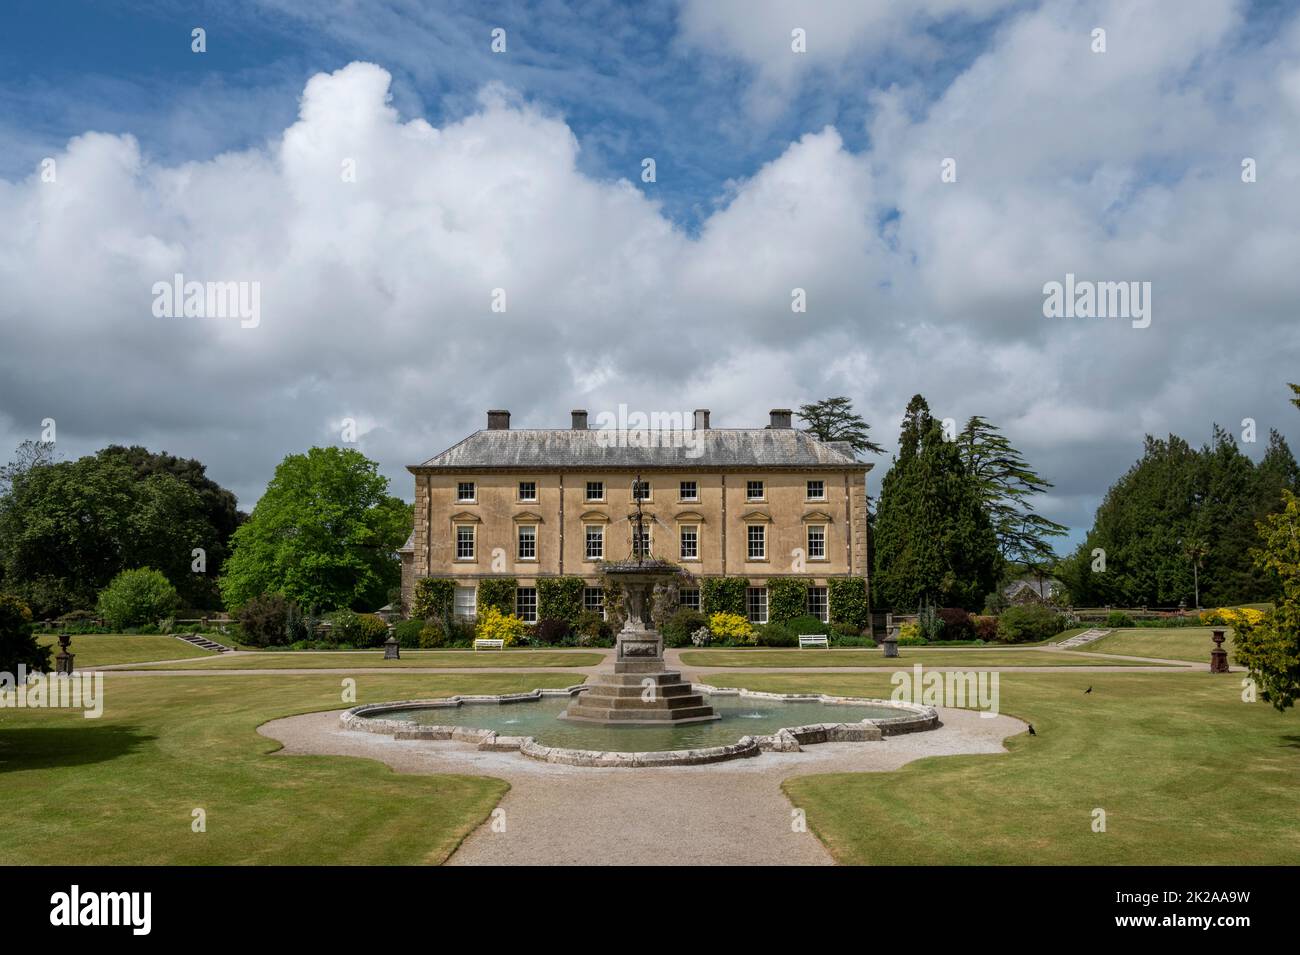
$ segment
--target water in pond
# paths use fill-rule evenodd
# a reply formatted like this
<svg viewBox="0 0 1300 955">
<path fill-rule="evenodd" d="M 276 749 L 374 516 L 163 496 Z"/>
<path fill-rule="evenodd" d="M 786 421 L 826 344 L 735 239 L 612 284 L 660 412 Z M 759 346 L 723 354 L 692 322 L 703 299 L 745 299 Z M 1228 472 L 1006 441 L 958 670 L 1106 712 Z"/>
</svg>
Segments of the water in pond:
<svg viewBox="0 0 1300 955">
<path fill-rule="evenodd" d="M 812 701 L 787 702 L 734 696 L 705 697 L 722 719 L 674 726 L 611 726 L 562 720 L 557 717 L 569 706 L 570 697 L 544 697 L 537 701 L 506 704 L 467 704 L 457 707 L 396 710 L 374 714 L 375 718 L 404 720 L 423 725 L 454 725 L 493 730 L 508 736 L 532 736 L 546 746 L 603 751 L 634 752 L 681 750 L 732 744 L 745 735 L 767 735 L 783 727 L 828 722 L 854 723 L 866 719 L 885 719 L 906 715 L 907 711 L 887 706 L 828 704 Z"/>
</svg>

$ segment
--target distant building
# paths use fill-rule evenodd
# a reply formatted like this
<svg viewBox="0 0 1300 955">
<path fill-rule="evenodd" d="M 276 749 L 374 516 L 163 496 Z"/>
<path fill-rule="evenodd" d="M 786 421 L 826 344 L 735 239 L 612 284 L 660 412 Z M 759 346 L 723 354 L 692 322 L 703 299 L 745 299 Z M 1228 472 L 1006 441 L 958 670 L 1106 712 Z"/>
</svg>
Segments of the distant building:
<svg viewBox="0 0 1300 955">
<path fill-rule="evenodd" d="M 1003 595 L 1011 604 L 1048 603 L 1061 592 L 1063 584 L 1058 580 L 1050 577 L 1038 578 L 1031 575 L 1019 578 L 1003 589 Z"/>
<path fill-rule="evenodd" d="M 767 428 L 712 429 L 708 410 L 697 410 L 682 435 L 656 438 L 656 431 L 588 429 L 586 411 L 573 411 L 570 429 L 511 430 L 509 411 L 489 411 L 487 426 L 423 463 L 408 467 L 415 480 L 415 530 L 401 551 L 403 600 L 409 606 L 416 578 L 433 576 L 455 580 L 455 611 L 465 617 L 476 615 L 478 582 L 496 576 L 517 578 L 517 613 L 526 620 L 536 620 L 537 580 L 549 576 L 580 576 L 586 581 L 585 606 L 604 613 L 600 562 L 632 556 L 636 509 L 633 485 L 638 474 L 648 554 L 677 563 L 694 577 L 745 576 L 749 581 L 747 604 L 751 620 L 767 621 L 767 581 L 778 576 L 799 576 L 809 580 L 809 612 L 828 620 L 828 578 L 868 577 L 866 475 L 873 465 L 858 461 L 847 443 L 821 441 L 792 427 L 790 410 L 776 409 Z M 682 605 L 699 607 L 699 587 L 682 588 Z"/>
</svg>

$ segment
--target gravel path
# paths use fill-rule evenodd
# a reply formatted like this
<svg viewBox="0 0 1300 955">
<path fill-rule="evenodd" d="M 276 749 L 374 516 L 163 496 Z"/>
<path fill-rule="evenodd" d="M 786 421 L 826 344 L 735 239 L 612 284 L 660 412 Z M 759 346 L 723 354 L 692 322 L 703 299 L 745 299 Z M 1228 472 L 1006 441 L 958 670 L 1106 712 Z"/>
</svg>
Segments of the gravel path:
<svg viewBox="0 0 1300 955">
<path fill-rule="evenodd" d="M 598 769 L 546 764 L 514 754 L 479 752 L 468 744 L 436 741 L 396 740 L 378 734 L 344 731 L 338 723 L 339 711 L 291 717 L 264 724 L 258 732 L 284 744 L 283 754 L 351 755 L 380 760 L 398 772 L 487 774 L 510 782 L 511 789 L 497 808 L 495 832 L 492 818 L 471 834 L 447 864 L 656 864 L 798 865 L 833 864 L 831 857 L 814 835 L 793 826 L 793 808 L 779 788 L 786 777 L 815 773 L 889 771 L 926 756 L 1004 752 L 1003 739 L 1025 730 L 1024 722 L 1005 716 L 986 719 L 971 711 L 940 708 L 941 728 L 870 743 L 833 743 L 808 746 L 800 753 L 764 753 L 760 757 L 704 766 L 643 769 Z"/>
</svg>

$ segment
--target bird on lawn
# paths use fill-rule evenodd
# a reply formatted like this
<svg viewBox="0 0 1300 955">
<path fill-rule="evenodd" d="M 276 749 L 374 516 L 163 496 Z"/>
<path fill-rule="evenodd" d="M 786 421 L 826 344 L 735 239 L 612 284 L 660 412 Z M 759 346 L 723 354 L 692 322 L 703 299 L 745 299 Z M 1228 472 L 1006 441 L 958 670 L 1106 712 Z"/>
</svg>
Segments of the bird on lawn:
<svg viewBox="0 0 1300 955">
<path fill-rule="evenodd" d="M 1032 724 L 1028 724 L 1028 735 L 1033 736 L 1037 735 Z"/>
<path fill-rule="evenodd" d="M 1084 691 L 1085 695 L 1089 694 L 1093 691 L 1093 687 L 1091 685 Z"/>
</svg>

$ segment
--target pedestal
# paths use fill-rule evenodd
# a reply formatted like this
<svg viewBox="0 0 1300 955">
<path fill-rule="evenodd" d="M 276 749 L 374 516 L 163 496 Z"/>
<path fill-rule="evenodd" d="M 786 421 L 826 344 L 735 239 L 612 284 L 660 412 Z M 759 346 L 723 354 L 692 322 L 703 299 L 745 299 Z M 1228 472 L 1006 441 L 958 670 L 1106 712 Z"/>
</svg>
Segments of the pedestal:
<svg viewBox="0 0 1300 955">
<path fill-rule="evenodd" d="M 74 671 L 74 664 L 75 654 L 69 652 L 70 634 L 60 634 L 58 638 L 60 648 L 55 660 L 55 674 L 71 675 Z"/>
<path fill-rule="evenodd" d="M 1211 650 L 1210 673 L 1229 673 L 1228 654 L 1222 647 L 1225 637 L 1225 630 L 1217 629 L 1212 632 L 1212 639 L 1215 644 L 1215 648 Z"/>
</svg>

